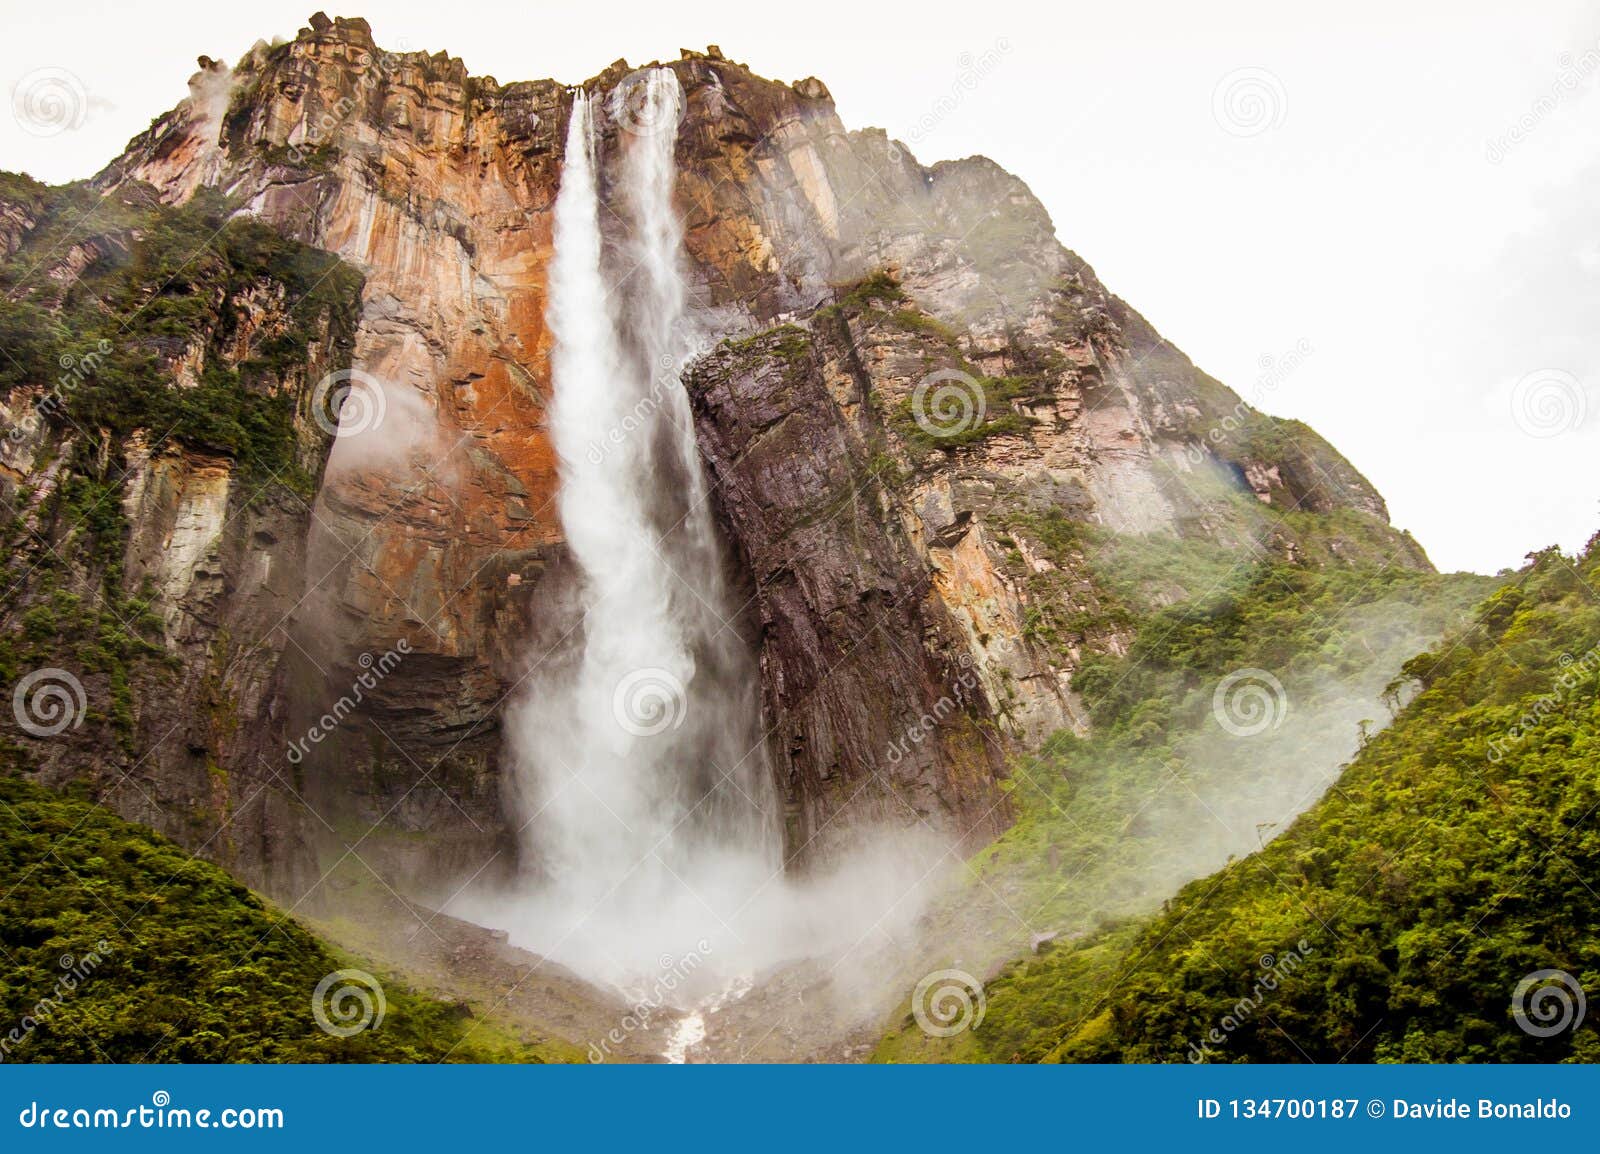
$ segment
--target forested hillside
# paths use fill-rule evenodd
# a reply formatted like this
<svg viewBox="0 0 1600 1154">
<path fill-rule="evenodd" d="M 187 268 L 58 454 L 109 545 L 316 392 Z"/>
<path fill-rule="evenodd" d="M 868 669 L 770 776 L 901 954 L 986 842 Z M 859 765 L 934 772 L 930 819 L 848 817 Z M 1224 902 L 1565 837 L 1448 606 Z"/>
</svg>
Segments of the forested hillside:
<svg viewBox="0 0 1600 1154">
<path fill-rule="evenodd" d="M 1009 967 L 988 984 L 986 1019 L 950 1047 L 949 1054 L 974 1060 L 1127 1061 L 1596 1061 L 1600 1044 L 1592 1021 L 1581 1021 L 1582 988 L 1600 984 L 1600 941 L 1593 915 L 1596 896 L 1586 881 L 1600 864 L 1600 833 L 1593 819 L 1600 804 L 1600 595 L 1600 537 L 1575 559 L 1549 549 L 1480 605 L 1470 625 L 1407 663 L 1393 690 L 1420 689 L 1390 727 L 1372 737 L 1326 796 L 1265 848 L 1183 888 L 1148 921 L 1114 922 Z M 882 1057 L 921 1057 L 916 1040 L 902 1030 L 883 1048 Z"/>
</svg>

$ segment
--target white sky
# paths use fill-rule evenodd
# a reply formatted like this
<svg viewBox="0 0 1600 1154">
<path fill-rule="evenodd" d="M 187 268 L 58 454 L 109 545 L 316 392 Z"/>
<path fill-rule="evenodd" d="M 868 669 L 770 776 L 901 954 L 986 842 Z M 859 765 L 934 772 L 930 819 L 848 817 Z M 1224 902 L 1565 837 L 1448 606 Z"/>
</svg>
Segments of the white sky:
<svg viewBox="0 0 1600 1154">
<path fill-rule="evenodd" d="M 1199 364 L 1269 412 L 1305 419 L 1353 460 L 1388 498 L 1395 523 L 1414 532 L 1441 568 L 1497 569 L 1550 542 L 1575 549 L 1600 525 L 1600 213 L 1600 5 L 1577 3 L 1284 3 L 926 2 L 895 12 L 856 1 L 549 4 L 373 2 L 334 15 L 365 15 L 382 47 L 451 51 L 477 75 L 581 81 L 621 56 L 636 64 L 717 42 L 727 55 L 774 79 L 823 78 L 849 127 L 884 126 L 925 162 L 983 152 L 1026 180 L 1051 211 L 1060 238 Z M 180 97 L 201 52 L 233 62 L 258 38 L 290 37 L 312 11 L 308 0 L 142 5 L 77 0 L 46 5 L 5 0 L 0 75 L 6 97 L 38 68 L 67 69 L 85 97 L 82 126 L 40 138 L 0 111 L 0 165 L 53 181 L 89 176 Z M 1245 68 L 1272 113 L 1253 136 L 1214 110 L 1219 82 Z M 1273 389 L 1257 391 L 1264 364 L 1305 342 L 1313 352 Z M 1521 120 L 1530 129 L 1493 163 L 1489 147 Z M 1514 421 L 1513 404 L 1530 399 L 1534 416 Z"/>
</svg>

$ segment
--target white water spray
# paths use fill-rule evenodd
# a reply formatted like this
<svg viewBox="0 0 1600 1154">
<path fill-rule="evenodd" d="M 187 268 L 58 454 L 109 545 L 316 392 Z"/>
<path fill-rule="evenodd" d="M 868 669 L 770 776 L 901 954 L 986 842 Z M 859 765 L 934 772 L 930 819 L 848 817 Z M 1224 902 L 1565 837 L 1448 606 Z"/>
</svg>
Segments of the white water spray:
<svg viewBox="0 0 1600 1154">
<path fill-rule="evenodd" d="M 601 145 L 588 95 L 576 92 L 556 210 L 548 318 L 555 337 L 550 428 L 561 469 L 560 516 L 578 573 L 581 641 L 567 658 L 536 668 L 526 697 L 509 715 L 526 859 L 538 865 L 523 891 L 472 904 L 479 920 L 507 928 L 516 943 L 565 963 L 586 976 L 638 994 L 667 967 L 692 969 L 693 977 L 660 1000 L 691 1007 L 780 960 L 854 948 L 870 931 L 915 914 L 905 878 L 916 864 L 881 856 L 865 885 L 859 871 L 797 887 L 782 875 L 779 804 L 766 760 L 753 656 L 735 628 L 688 401 L 679 376 L 692 346 L 681 263 L 682 233 L 672 203 L 676 130 L 683 96 L 671 70 L 654 68 L 642 80 L 648 131 L 615 133 L 615 211 L 626 230 L 609 246 L 600 224 Z"/>
</svg>

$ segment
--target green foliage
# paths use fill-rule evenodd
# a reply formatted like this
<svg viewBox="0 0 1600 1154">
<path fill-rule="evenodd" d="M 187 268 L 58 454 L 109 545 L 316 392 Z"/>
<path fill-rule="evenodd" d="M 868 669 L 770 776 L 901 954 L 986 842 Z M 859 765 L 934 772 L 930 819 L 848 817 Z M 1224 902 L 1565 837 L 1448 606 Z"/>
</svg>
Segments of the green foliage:
<svg viewBox="0 0 1600 1154">
<path fill-rule="evenodd" d="M 380 974 L 387 1009 L 381 1025 L 344 1039 L 325 1033 L 312 1017 L 312 994 L 323 977 L 344 968 L 371 969 L 369 964 L 337 954 L 294 921 L 212 866 L 142 827 L 125 822 L 92 804 L 51 793 L 19 780 L 0 778 L 0 872 L 11 891 L 0 908 L 0 943 L 7 963 L 0 971 L 0 1032 L 18 1028 L 6 1060 L 36 1062 L 292 1062 L 543 1061 L 554 1053 L 474 1026 L 469 1008 L 431 1000 Z M 71 990 L 57 991 L 63 975 L 88 969 Z"/>
<path fill-rule="evenodd" d="M 1184 887 L 1147 924 L 1097 929 L 1055 951 L 1012 965 L 988 986 L 988 1017 L 969 1045 L 977 1057 L 1101 1061 L 1596 1061 L 1600 1044 L 1593 1022 L 1540 1039 L 1518 1028 L 1512 998 L 1523 978 L 1540 970 L 1563 970 L 1590 991 L 1600 987 L 1600 946 L 1587 879 L 1600 867 L 1600 653 L 1599 538 L 1576 560 L 1546 550 L 1515 582 L 1485 599 L 1469 625 L 1405 666 L 1401 680 L 1421 687 L 1390 727 L 1367 738 L 1336 786 L 1266 847 Z M 1041 759 L 1062 769 L 1053 799 L 1093 829 L 1091 811 L 1073 794 L 1109 753 L 1120 775 L 1152 701 L 1163 702 L 1162 734 L 1194 712 L 1184 668 L 1284 653 L 1292 666 L 1310 649 L 1339 665 L 1341 643 L 1318 626 L 1297 628 L 1285 605 L 1251 607 L 1249 596 L 1206 622 L 1177 622 L 1172 638 L 1144 641 L 1150 680 L 1106 705 L 1110 736 L 1048 748 Z M 1013 833 L 1033 846 L 1052 825 L 1037 806 Z M 1266 956 L 1297 959 L 1291 973 L 1262 968 Z M 1299 584 L 1294 599 L 1323 595 Z"/>
<path fill-rule="evenodd" d="M 861 279 L 837 290 L 835 308 L 845 313 L 854 313 L 870 309 L 905 303 L 908 298 L 896 277 L 888 270 L 878 270 Z"/>
<path fill-rule="evenodd" d="M 312 483 L 302 466 L 295 426 L 296 388 L 287 387 L 293 377 L 305 382 L 313 347 L 327 333 L 336 349 L 347 348 L 358 319 L 361 276 L 337 258 L 283 237 L 257 220 L 232 217 L 233 206 L 215 190 L 203 190 L 181 208 L 146 202 L 125 191 L 101 204 L 88 203 L 81 185 L 43 192 L 43 219 L 18 251 L 0 265 L 0 339 L 11 354 L 0 369 L 0 389 L 28 383 L 48 390 L 45 419 L 81 431 L 106 430 L 120 440 L 135 429 L 238 460 L 246 475 L 275 479 L 306 495 Z M 66 288 L 39 272 L 76 244 L 85 246 L 91 261 Z M 260 308 L 286 310 L 287 325 L 250 335 L 250 355 L 235 364 L 230 358 Z M 179 387 L 165 366 L 199 344 L 200 378 L 193 388 Z M 98 236 L 75 233 L 80 220 L 93 220 Z"/>
</svg>

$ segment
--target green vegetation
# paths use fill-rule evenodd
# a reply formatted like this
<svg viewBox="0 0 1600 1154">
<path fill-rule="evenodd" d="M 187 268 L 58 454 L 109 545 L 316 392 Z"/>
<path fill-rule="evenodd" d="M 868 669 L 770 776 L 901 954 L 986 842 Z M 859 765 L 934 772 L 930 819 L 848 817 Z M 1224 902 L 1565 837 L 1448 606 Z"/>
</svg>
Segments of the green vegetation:
<svg viewBox="0 0 1600 1154">
<path fill-rule="evenodd" d="M 160 643 L 162 622 L 151 610 L 152 596 L 146 588 L 131 593 L 125 589 L 123 558 L 126 531 L 116 482 L 90 474 L 69 473 L 41 505 L 40 523 L 71 525 L 68 538 L 52 549 L 32 542 L 20 517 L 0 524 L 0 542 L 7 555 L 26 567 L 27 581 L 8 576 L 0 593 L 0 621 L 11 622 L 11 627 L 0 632 L 0 683 L 12 685 L 27 671 L 65 663 L 106 692 L 87 695 L 91 704 L 84 716 L 85 723 L 109 722 L 125 750 L 131 750 L 134 726 L 132 683 L 136 669 L 153 665 L 159 668 L 172 661 Z M 0 750 L 19 757 L 31 756 L 10 737 L 0 738 Z M 91 575 L 86 586 L 79 573 Z"/>
<path fill-rule="evenodd" d="M 41 417 L 64 428 L 109 433 L 119 441 L 137 428 L 195 449 L 232 457 L 258 482 L 272 477 L 306 497 L 313 487 L 295 428 L 297 399 L 317 344 L 327 336 L 337 356 L 346 355 L 358 319 L 361 276 L 337 258 L 284 238 L 261 222 L 231 216 L 235 206 L 214 190 L 204 190 L 177 209 L 127 189 L 107 199 L 80 185 L 44 190 L 8 173 L 0 194 L 32 197 L 43 217 L 20 249 L 0 264 L 0 339 L 8 353 L 0 367 L 0 390 L 27 383 L 46 390 Z M 192 354 L 200 345 L 193 387 L 179 387 L 171 364 Z M 88 263 L 65 285 L 45 272 L 74 256 Z M 248 354 L 236 361 L 232 354 L 247 342 Z"/>
<path fill-rule="evenodd" d="M 837 288 L 835 304 L 818 312 L 818 318 L 835 313 L 854 315 L 870 309 L 881 309 L 889 306 L 905 304 L 909 299 L 895 276 L 889 271 L 880 269 L 853 283 Z"/>
<path fill-rule="evenodd" d="M 0 1043 L 8 1046 L 7 1060 L 35 1062 L 384 1062 L 577 1060 L 572 1047 L 521 1042 L 475 1020 L 466 1006 L 440 1003 L 378 973 L 386 1005 L 381 1024 L 343 1039 L 320 1029 L 312 1014 L 313 994 L 324 977 L 339 970 L 372 966 L 333 951 L 292 919 L 211 866 L 145 828 L 120 820 L 99 807 L 0 777 L 0 871 L 11 890 L 0 909 Z M 332 1005 L 327 1016 L 336 1025 L 354 1024 Z M 70 974 L 75 988 L 57 987 Z"/>
<path fill-rule="evenodd" d="M 906 397 L 893 407 L 890 424 L 919 460 L 936 450 L 950 451 L 1000 435 L 1023 435 L 1032 429 L 1033 421 L 1013 407 L 1013 403 L 1032 395 L 1031 383 L 1019 378 L 996 378 L 964 372 L 962 378 L 930 383 L 925 394 Z"/>
<path fill-rule="evenodd" d="M 1410 662 L 1389 689 L 1394 702 L 1408 685 L 1416 695 L 1382 733 L 1368 733 L 1336 786 L 1266 847 L 1182 888 L 1149 920 L 1131 922 L 1107 905 L 1038 955 L 1010 965 L 988 984 L 988 1013 L 980 1028 L 930 1056 L 990 1060 L 1180 1061 L 1600 1061 L 1600 1039 L 1591 1023 L 1543 1039 L 1518 1028 L 1512 998 L 1525 976 L 1560 969 L 1590 991 L 1600 984 L 1600 947 L 1587 884 L 1600 864 L 1600 833 L 1591 820 L 1600 798 L 1600 537 L 1577 560 L 1547 549 L 1513 583 L 1492 593 L 1465 627 Z M 1205 684 L 1191 670 L 1247 663 L 1283 669 L 1293 719 L 1304 672 L 1364 661 L 1372 630 L 1328 631 L 1316 614 L 1308 630 L 1292 605 L 1337 602 L 1349 589 L 1301 574 L 1289 600 L 1248 596 L 1209 621 L 1173 620 L 1169 635 L 1145 632 L 1125 668 L 1101 667 L 1096 718 L 1107 728 L 1092 741 L 1058 740 L 1028 769 L 1052 803 L 1030 805 L 999 849 L 1008 856 L 1121 852 L 1085 795 L 1108 796 L 1094 778 L 1185 753 L 1168 735 L 1190 731 L 1207 708 Z M 928 1058 L 928 1042 L 901 1028 L 879 1050 L 885 1058 Z M 1097 888 L 1095 865 L 1070 881 L 1072 891 Z M 1120 833 L 1124 841 L 1152 816 L 1148 809 Z M 1252 756 L 1263 735 L 1234 743 Z M 1410 578 L 1417 593 L 1443 578 Z M 1082 829 L 1051 818 L 1058 806 Z"/>
</svg>

